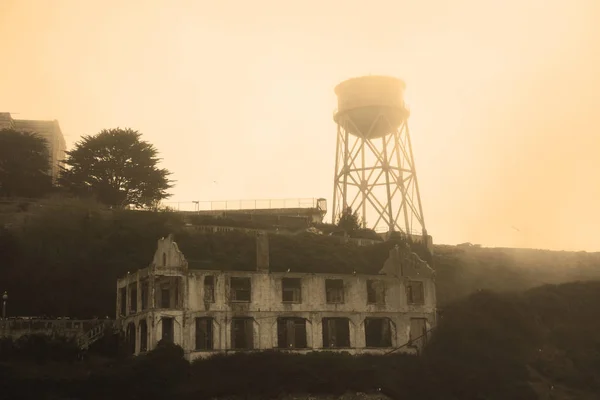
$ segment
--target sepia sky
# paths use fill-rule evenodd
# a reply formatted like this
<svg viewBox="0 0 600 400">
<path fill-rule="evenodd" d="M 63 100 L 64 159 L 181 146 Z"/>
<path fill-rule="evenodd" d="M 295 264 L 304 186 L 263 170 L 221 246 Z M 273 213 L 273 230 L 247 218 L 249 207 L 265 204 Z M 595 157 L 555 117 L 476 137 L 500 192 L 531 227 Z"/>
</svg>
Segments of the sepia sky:
<svg viewBox="0 0 600 400">
<path fill-rule="evenodd" d="M 412 141 L 427 228 L 436 243 L 454 244 L 468 241 L 484 245 L 596 251 L 600 249 L 600 4 L 599 0 L 468 0 L 312 1 L 216 1 L 0 0 L 0 109 L 22 119 L 58 119 L 69 147 L 82 135 L 94 134 L 104 128 L 129 127 L 138 130 L 160 150 L 164 166 L 172 171 L 177 182 L 171 201 L 316 197 L 327 197 L 331 209 L 336 132 L 332 114 L 337 102 L 332 88 L 343 79 L 368 74 L 394 75 L 406 80 Z"/>
</svg>

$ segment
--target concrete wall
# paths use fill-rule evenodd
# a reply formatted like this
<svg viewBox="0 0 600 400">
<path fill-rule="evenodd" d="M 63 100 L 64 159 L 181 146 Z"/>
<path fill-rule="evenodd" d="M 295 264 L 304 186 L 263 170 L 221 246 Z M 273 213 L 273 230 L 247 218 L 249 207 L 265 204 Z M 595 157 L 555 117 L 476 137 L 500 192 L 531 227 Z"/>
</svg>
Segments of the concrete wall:
<svg viewBox="0 0 600 400">
<path fill-rule="evenodd" d="M 57 320 L 35 319 L 8 319 L 0 321 L 0 337 L 11 337 L 15 340 L 22 336 L 35 334 L 51 336 L 71 337 L 75 338 L 83 334 L 96 325 L 104 321 L 102 320 Z"/>
<path fill-rule="evenodd" d="M 319 274 L 246 272 L 242 271 L 205 271 L 195 270 L 189 272 L 188 283 L 187 309 L 202 312 L 230 311 L 255 312 L 340 312 L 344 313 L 355 312 L 378 313 L 433 311 L 435 307 L 435 289 L 431 280 L 414 278 L 424 283 L 425 304 L 420 306 L 407 305 L 406 286 L 407 281 L 381 275 Z M 230 300 L 230 287 L 229 282 L 231 277 L 249 277 L 251 281 L 251 303 L 237 303 Z M 301 278 L 301 304 L 282 303 L 282 278 Z M 344 283 L 345 302 L 341 304 L 327 304 L 326 299 L 325 283 L 326 279 L 341 279 Z M 385 305 L 367 304 L 367 280 L 377 280 L 385 283 Z M 204 276 L 213 276 L 215 281 L 215 303 L 204 303 Z"/>
<path fill-rule="evenodd" d="M 156 306 L 145 311 L 141 311 L 141 301 L 138 300 L 138 311 L 127 316 L 123 322 L 123 328 L 132 321 L 136 328 L 136 351 L 139 352 L 140 335 L 139 320 L 146 319 L 148 326 L 148 349 L 154 348 L 162 336 L 161 318 L 174 317 L 174 341 L 183 347 L 190 359 L 207 356 L 215 352 L 205 351 L 195 351 L 195 319 L 199 317 L 210 317 L 214 319 L 213 331 L 214 351 L 223 352 L 230 349 L 231 319 L 237 317 L 250 317 L 254 319 L 254 349 L 277 349 L 277 317 L 300 317 L 307 321 L 307 344 L 309 349 L 323 349 L 322 336 L 322 317 L 342 317 L 350 319 L 350 349 L 354 352 L 366 351 L 364 319 L 370 317 L 389 318 L 392 325 L 392 347 L 409 342 L 411 318 L 425 318 L 430 327 L 434 324 L 435 310 L 435 288 L 431 280 L 423 279 L 425 300 L 423 305 L 411 305 L 407 303 L 406 286 L 408 281 L 377 275 L 348 275 L 205 271 L 190 271 L 183 279 L 182 297 L 183 301 L 179 309 L 161 309 Z M 231 298 L 230 277 L 248 277 L 251 281 L 251 302 L 233 302 Z M 284 278 L 301 278 L 301 304 L 282 303 L 282 279 Z M 327 279 L 342 279 L 344 283 L 344 304 L 330 304 L 326 303 L 325 283 Z M 367 280 L 379 280 L 385 283 L 385 305 L 367 304 Z M 204 302 L 204 280 L 207 275 L 214 278 L 214 302 Z M 383 350 L 372 349 L 377 353 Z"/>
<path fill-rule="evenodd" d="M 51 174 L 54 180 L 57 180 L 60 170 L 60 166 L 65 157 L 66 145 L 64 137 L 57 120 L 50 121 L 34 120 L 25 120 L 13 119 L 10 113 L 0 113 L 0 129 L 11 128 L 19 131 L 36 133 L 45 139 L 48 144 L 48 148 L 50 157 L 51 169 Z"/>
</svg>

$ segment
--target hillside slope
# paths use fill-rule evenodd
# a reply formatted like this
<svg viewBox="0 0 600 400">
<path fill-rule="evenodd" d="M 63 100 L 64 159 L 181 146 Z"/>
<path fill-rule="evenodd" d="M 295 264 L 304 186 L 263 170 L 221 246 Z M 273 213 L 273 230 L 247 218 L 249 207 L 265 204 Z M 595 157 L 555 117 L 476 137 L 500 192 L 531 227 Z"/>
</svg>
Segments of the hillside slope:
<svg viewBox="0 0 600 400">
<path fill-rule="evenodd" d="M 8 311 L 10 315 L 38 315 L 86 317 L 114 315 L 115 305 L 114 285 L 117 278 L 148 265 L 153 255 L 158 238 L 174 233 L 192 267 L 226 269 L 233 268 L 254 269 L 255 253 L 254 237 L 241 234 L 198 235 L 186 231 L 184 221 L 177 214 L 162 212 L 108 211 L 96 205 L 79 201 L 62 199 L 40 205 L 8 209 L 0 215 L 5 227 L 0 229 L 0 282 L 10 295 Z M 502 291 L 526 289 L 547 283 L 600 279 L 600 253 L 570 252 L 506 249 L 462 249 L 452 246 L 436 246 L 433 263 L 436 270 L 438 303 L 442 305 L 482 289 Z M 366 273 L 378 271 L 393 243 L 381 243 L 366 248 L 340 244 L 326 237 L 299 236 L 273 236 L 270 247 L 272 269 L 301 271 L 306 265 L 317 266 L 323 271 L 338 272 L 357 270 Z"/>
<path fill-rule="evenodd" d="M 488 289 L 496 291 L 523 290 L 547 284 L 555 284 L 575 281 L 600 280 L 600 253 L 556 251 L 528 249 L 494 248 L 461 248 L 454 246 L 436 245 L 433 264 L 436 270 L 437 279 L 438 301 L 442 304 L 465 296 L 476 291 Z"/>
</svg>

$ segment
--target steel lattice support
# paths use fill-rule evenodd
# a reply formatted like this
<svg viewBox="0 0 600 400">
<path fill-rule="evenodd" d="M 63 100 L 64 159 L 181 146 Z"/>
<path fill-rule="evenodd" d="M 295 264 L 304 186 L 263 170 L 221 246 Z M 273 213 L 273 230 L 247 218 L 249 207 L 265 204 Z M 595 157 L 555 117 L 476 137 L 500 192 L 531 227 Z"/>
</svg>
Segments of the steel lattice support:
<svg viewBox="0 0 600 400">
<path fill-rule="evenodd" d="M 396 129 L 382 111 L 371 124 L 371 129 L 384 123 L 389 127 L 389 134 L 381 137 L 372 138 L 369 132 L 361 132 L 348 114 L 337 116 L 337 142 L 334 184 L 333 207 L 333 223 L 335 223 L 341 212 L 348 207 L 360 214 L 363 220 L 363 226 L 380 231 L 397 231 L 416 235 L 426 234 L 425 226 L 409 132 L 406 120 Z"/>
</svg>

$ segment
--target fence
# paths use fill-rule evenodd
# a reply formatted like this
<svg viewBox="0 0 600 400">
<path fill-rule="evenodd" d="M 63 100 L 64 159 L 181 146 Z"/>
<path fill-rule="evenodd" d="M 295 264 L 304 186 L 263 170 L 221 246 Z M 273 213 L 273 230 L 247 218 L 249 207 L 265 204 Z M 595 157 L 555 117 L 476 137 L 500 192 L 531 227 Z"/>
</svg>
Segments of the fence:
<svg viewBox="0 0 600 400">
<path fill-rule="evenodd" d="M 200 211 L 247 210 L 275 209 L 298 208 L 312 208 L 319 209 L 326 213 L 326 203 L 325 199 L 307 198 L 296 198 L 292 199 L 263 199 L 212 201 L 196 201 L 164 202 L 160 204 L 173 209 L 177 211 L 200 212 Z"/>
<path fill-rule="evenodd" d="M 0 321 L 0 336 L 20 336 L 26 334 L 33 334 L 37 333 L 44 334 L 51 334 L 60 333 L 73 335 L 87 330 L 96 325 L 106 323 L 106 320 L 99 319 L 85 320 L 59 319 L 27 318 L 9 318 Z"/>
</svg>

